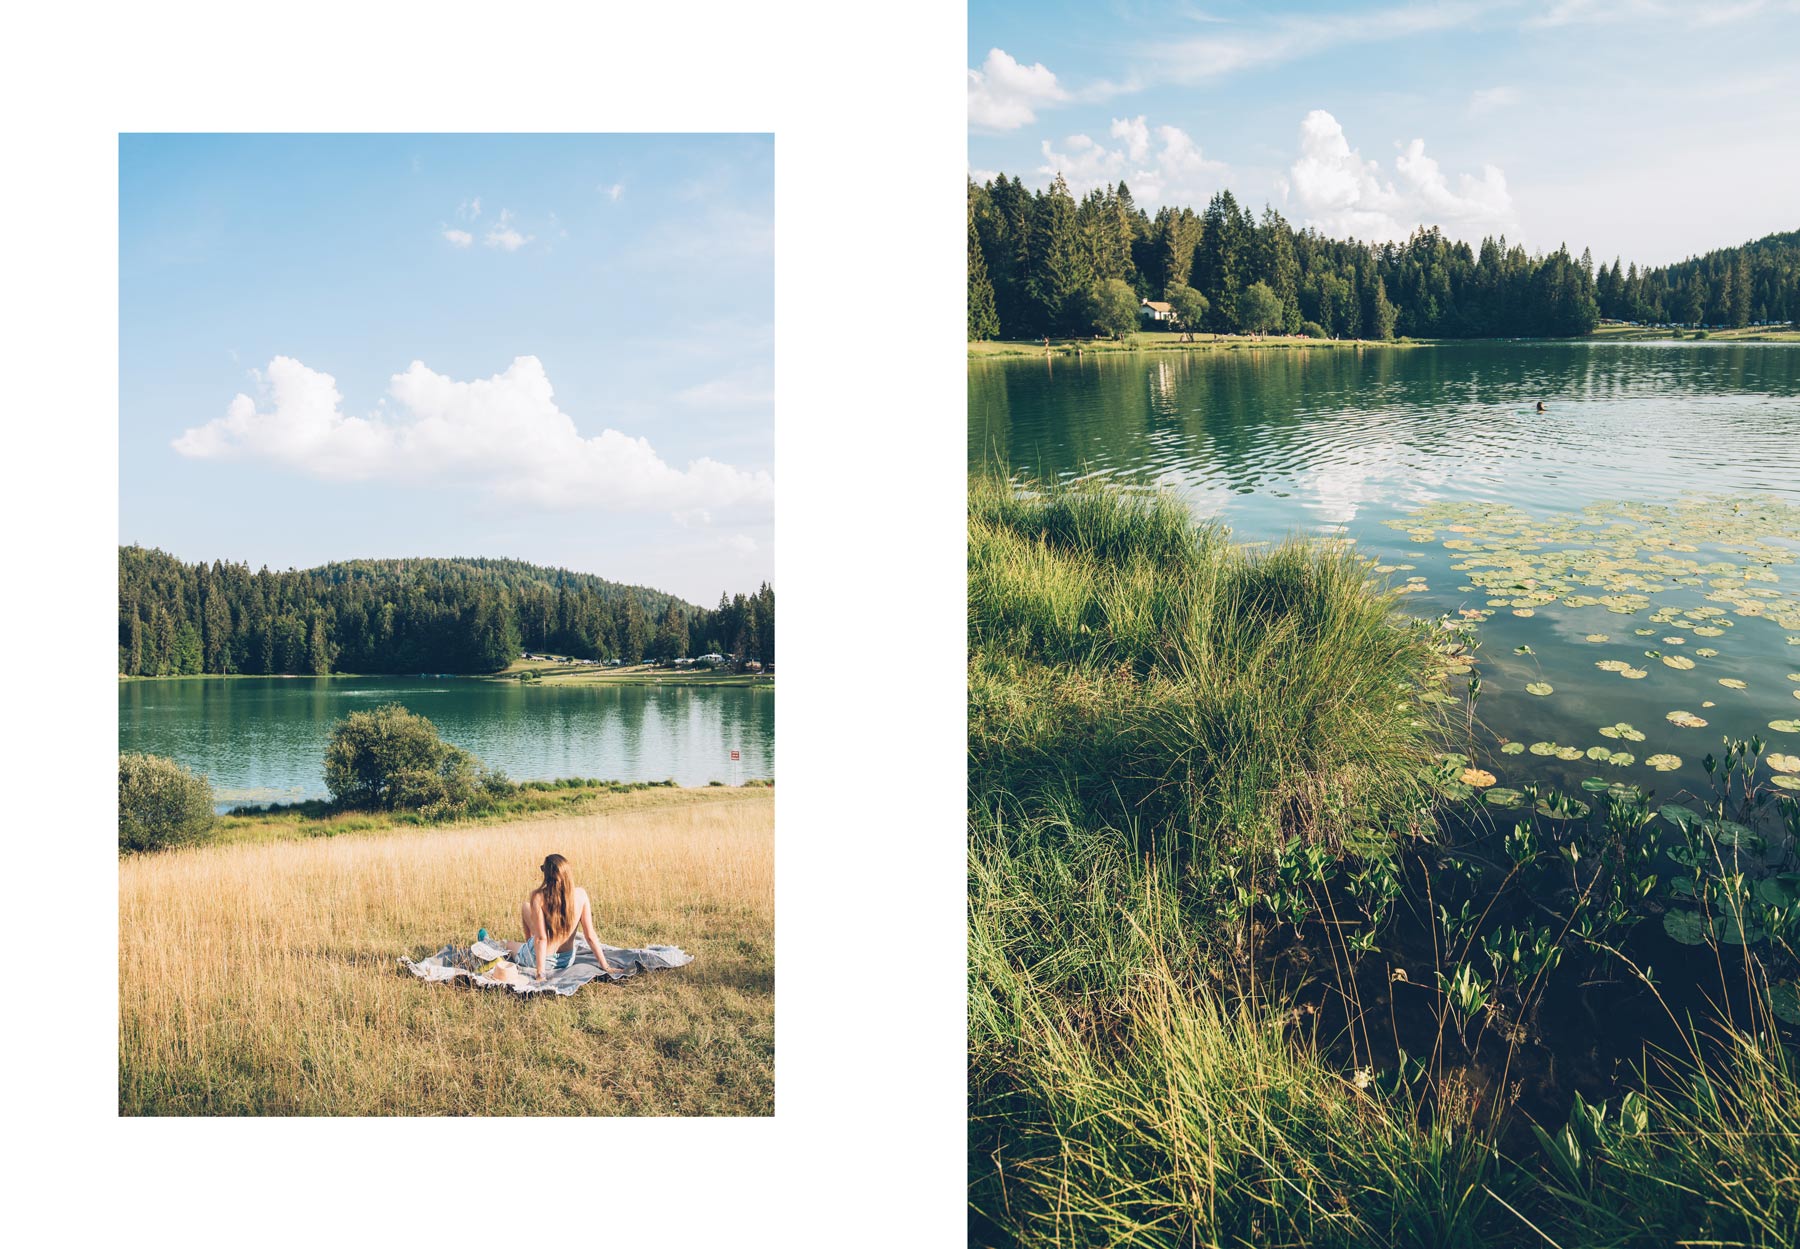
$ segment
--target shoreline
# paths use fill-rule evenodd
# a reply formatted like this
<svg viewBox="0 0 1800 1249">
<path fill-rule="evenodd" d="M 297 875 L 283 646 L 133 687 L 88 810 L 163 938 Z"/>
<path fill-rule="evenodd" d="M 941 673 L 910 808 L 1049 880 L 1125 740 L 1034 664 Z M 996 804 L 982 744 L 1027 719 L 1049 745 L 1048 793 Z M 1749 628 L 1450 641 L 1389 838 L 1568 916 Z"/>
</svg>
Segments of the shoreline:
<svg viewBox="0 0 1800 1249">
<path fill-rule="evenodd" d="M 668 782 L 622 782 L 570 778 L 558 781 L 520 781 L 518 792 L 494 808 L 453 820 L 428 821 L 408 811 L 382 812 L 331 809 L 324 799 L 285 804 L 247 804 L 216 817 L 211 835 L 191 847 L 121 856 L 121 861 L 242 845 L 390 835 L 397 832 L 428 832 L 493 828 L 554 819 L 630 813 L 751 801 L 774 788 L 774 780 L 754 779 L 737 786 L 722 784 L 683 786 Z"/>
<path fill-rule="evenodd" d="M 1458 338 L 1400 338 L 1390 341 L 1355 339 L 1320 339 L 1282 335 L 1255 337 L 1236 335 L 1211 335 L 1198 342 L 1182 342 L 1177 334 L 1139 333 L 1125 340 L 1096 340 L 1053 337 L 1047 349 L 1041 340 L 975 340 L 967 343 L 968 360 L 1135 353 L 1292 349 L 1356 350 L 1406 348 L 1485 343 L 1630 343 L 1678 345 L 1800 344 L 1800 330 L 1764 326 L 1706 331 L 1704 339 L 1692 331 L 1661 330 L 1644 327 L 1603 327 L 1586 336 L 1538 337 L 1502 336 Z"/>
<path fill-rule="evenodd" d="M 191 673 L 156 676 L 117 674 L 118 684 L 165 681 L 238 680 L 258 679 L 265 680 L 324 681 L 343 679 L 381 680 L 386 679 L 499 682 L 523 685 L 540 684 L 600 684 L 653 685 L 674 684 L 705 688 L 743 687 L 774 688 L 774 674 L 698 672 L 641 668 L 596 671 L 573 665 L 546 666 L 545 675 L 534 681 L 520 681 L 519 674 L 524 668 L 514 665 L 493 673 L 425 673 L 403 672 L 302 674 L 288 673 Z"/>
</svg>

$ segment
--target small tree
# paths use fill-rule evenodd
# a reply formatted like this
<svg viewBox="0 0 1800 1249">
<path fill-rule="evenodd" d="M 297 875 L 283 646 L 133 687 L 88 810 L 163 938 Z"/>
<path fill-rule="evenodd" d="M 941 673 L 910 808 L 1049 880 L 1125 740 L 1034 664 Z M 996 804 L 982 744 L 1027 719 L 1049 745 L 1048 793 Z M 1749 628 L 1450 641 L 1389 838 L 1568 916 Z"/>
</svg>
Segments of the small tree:
<svg viewBox="0 0 1800 1249">
<path fill-rule="evenodd" d="M 378 810 L 417 810 L 431 818 L 445 818 L 465 813 L 489 795 L 510 788 L 503 774 L 487 772 L 473 756 L 440 738 L 432 722 L 398 704 L 387 704 L 370 711 L 353 712 L 334 727 L 325 754 L 326 784 L 340 806 Z"/>
<path fill-rule="evenodd" d="M 1264 333 L 1271 326 L 1279 322 L 1284 311 L 1281 300 L 1267 283 L 1259 281 L 1253 283 L 1240 294 L 1238 302 L 1239 320 L 1255 334 Z"/>
<path fill-rule="evenodd" d="M 147 851 L 200 842 L 211 831 L 214 821 L 212 790 L 206 777 L 196 775 L 172 759 L 136 753 L 119 755 L 119 848 L 121 852 Z"/>
<path fill-rule="evenodd" d="M 1090 288 L 1087 295 L 1089 323 L 1097 330 L 1107 333 L 1115 338 L 1122 338 L 1134 331 L 1138 326 L 1140 302 L 1134 290 L 1125 281 L 1115 278 L 1104 280 Z"/>
<path fill-rule="evenodd" d="M 1165 299 L 1170 305 L 1180 326 L 1190 332 L 1199 327 L 1205 319 L 1209 306 L 1208 301 L 1202 293 L 1185 284 L 1178 283 L 1169 285 L 1165 293 Z"/>
</svg>

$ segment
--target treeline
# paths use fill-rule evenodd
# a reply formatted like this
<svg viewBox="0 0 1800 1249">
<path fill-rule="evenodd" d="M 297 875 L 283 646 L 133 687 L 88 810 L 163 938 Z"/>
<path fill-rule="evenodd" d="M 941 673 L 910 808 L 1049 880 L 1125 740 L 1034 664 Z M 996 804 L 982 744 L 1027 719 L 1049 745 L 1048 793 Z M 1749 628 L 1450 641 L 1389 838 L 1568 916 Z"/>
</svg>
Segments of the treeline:
<svg viewBox="0 0 1800 1249">
<path fill-rule="evenodd" d="M 1640 271 L 1635 263 L 1622 270 L 1618 259 L 1601 269 L 1595 282 L 1602 317 L 1641 323 L 1695 325 L 1741 328 L 1751 325 L 1791 323 L 1800 317 L 1800 231 L 1770 235 L 1742 246 L 1718 250 L 1668 266 Z"/>
<path fill-rule="evenodd" d="M 706 610 L 656 590 L 511 560 L 436 559 L 345 562 L 308 570 L 276 572 L 233 563 L 185 563 L 159 550 L 132 546 L 119 548 L 119 672 L 126 675 L 490 672 L 503 668 L 525 650 L 601 660 L 669 659 L 713 651 L 774 662 L 774 594 L 766 583 L 754 594 L 722 595 L 716 609 Z"/>
<path fill-rule="evenodd" d="M 1182 328 L 1224 333 L 1273 331 L 1314 336 L 1386 340 L 1395 337 L 1569 336 L 1590 333 L 1602 317 L 1734 324 L 1791 318 L 1797 310 L 1794 234 L 1657 270 L 1596 266 L 1589 252 L 1573 258 L 1565 247 L 1537 256 L 1503 238 L 1486 238 L 1477 249 L 1424 227 L 1403 242 L 1363 243 L 1295 229 L 1272 207 L 1256 217 L 1227 190 L 1216 193 L 1203 211 L 1165 206 L 1152 217 L 1136 205 L 1125 183 L 1095 189 L 1077 201 L 1059 175 L 1047 190 L 1033 191 L 1001 174 L 985 184 L 968 184 L 968 331 L 971 339 L 1128 332 L 1136 326 L 1137 300 L 1167 301 Z"/>
</svg>

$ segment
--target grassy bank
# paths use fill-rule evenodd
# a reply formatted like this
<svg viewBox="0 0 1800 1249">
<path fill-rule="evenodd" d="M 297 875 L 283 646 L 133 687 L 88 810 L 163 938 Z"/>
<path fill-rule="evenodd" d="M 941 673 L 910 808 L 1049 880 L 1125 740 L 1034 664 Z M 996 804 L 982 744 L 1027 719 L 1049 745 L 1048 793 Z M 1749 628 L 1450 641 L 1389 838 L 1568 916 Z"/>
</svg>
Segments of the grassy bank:
<svg viewBox="0 0 1800 1249">
<path fill-rule="evenodd" d="M 276 837 L 130 858 L 120 861 L 120 1112 L 124 1114 L 770 1114 L 773 1109 L 773 791 L 717 788 L 629 793 L 575 815 L 460 827 L 356 831 L 328 839 Z M 551 850 L 566 855 L 592 896 L 601 939 L 622 946 L 672 942 L 697 956 L 692 966 L 550 1000 L 425 985 L 394 961 L 471 940 L 479 927 L 516 938 L 518 903 L 537 880 L 536 865 Z"/>
<path fill-rule="evenodd" d="M 1023 497 L 983 482 L 971 487 L 969 550 L 969 1026 L 971 1243 L 982 1245 L 1286 1246 L 1790 1245 L 1800 1236 L 1800 1098 L 1792 1055 L 1772 1040 L 1767 1016 L 1713 1021 L 1615 1078 L 1629 1093 L 1597 1108 L 1563 1087 L 1555 1115 L 1533 1119 L 1518 1099 L 1542 995 L 1480 998 L 1462 969 L 1533 959 L 1462 913 L 1463 955 L 1443 944 L 1433 889 L 1439 799 L 1462 765 L 1437 753 L 1462 714 L 1441 678 L 1470 664 L 1461 633 L 1405 619 L 1352 555 L 1324 544 L 1248 553 L 1171 501 L 1084 486 Z M 1561 921 L 1608 940 L 1579 907 L 1607 880 L 1591 842 L 1565 830 L 1561 845 L 1589 851 L 1579 899 Z M 1568 954 L 1573 980 L 1628 972 Z M 1545 869 L 1569 875 L 1574 858 L 1550 851 Z M 1503 861 L 1480 889 L 1515 880 Z M 1549 827 L 1568 817 L 1548 800 Z"/>
<path fill-rule="evenodd" d="M 1145 331 L 1132 334 L 1121 340 L 1082 338 L 1051 338 L 1048 353 L 1059 355 L 1162 351 L 1196 351 L 1200 352 L 1302 348 L 1326 350 L 1403 347 L 1417 345 L 1409 341 L 1338 340 L 1282 335 L 1265 336 L 1196 334 L 1193 341 L 1184 341 L 1179 333 Z M 1046 355 L 1046 348 L 1042 339 L 971 341 L 967 344 L 969 359 Z"/>
<path fill-rule="evenodd" d="M 750 686 L 769 687 L 775 682 L 772 674 L 687 669 L 659 668 L 643 665 L 610 668 L 542 660 L 518 660 L 501 671 L 480 679 L 518 681 L 522 678 L 549 684 L 626 684 L 701 687 Z"/>
<path fill-rule="evenodd" d="M 719 786 L 681 787 L 672 782 L 623 782 L 579 778 L 519 782 L 507 796 L 491 798 L 481 812 L 452 824 L 488 826 L 507 822 L 649 810 L 715 800 Z M 415 811 L 342 810 L 321 799 L 294 803 L 239 807 L 217 819 L 206 840 L 213 845 L 322 838 L 407 828 L 446 826 Z M 752 788 L 767 782 L 749 782 Z"/>
<path fill-rule="evenodd" d="M 1705 339 L 1697 339 L 1694 330 L 1676 330 L 1626 326 L 1601 326 L 1589 337 L 1594 341 L 1669 341 L 1679 334 L 1681 340 L 1720 343 L 1755 342 L 1800 342 L 1800 330 L 1784 327 L 1750 327 L 1706 330 Z"/>
</svg>

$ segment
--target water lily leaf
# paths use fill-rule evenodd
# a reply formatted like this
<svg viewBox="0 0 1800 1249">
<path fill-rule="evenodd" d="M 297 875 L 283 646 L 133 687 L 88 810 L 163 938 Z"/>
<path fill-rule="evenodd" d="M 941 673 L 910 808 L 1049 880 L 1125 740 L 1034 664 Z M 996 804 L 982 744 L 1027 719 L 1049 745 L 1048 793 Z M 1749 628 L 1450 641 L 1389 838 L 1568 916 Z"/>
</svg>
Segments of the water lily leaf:
<svg viewBox="0 0 1800 1249">
<path fill-rule="evenodd" d="M 1538 696 L 1547 696 L 1553 693 L 1554 689 L 1550 684 L 1542 682 L 1527 683 L 1525 688 L 1528 693 Z"/>
<path fill-rule="evenodd" d="M 1669 882 L 1669 893 L 1673 896 L 1683 898 L 1691 898 L 1695 896 L 1696 891 L 1694 882 L 1692 878 L 1683 876 L 1675 878 Z"/>
<path fill-rule="evenodd" d="M 1514 653 L 1522 655 L 1535 655 L 1533 648 L 1528 645 L 1522 645 L 1514 648 Z"/>
<path fill-rule="evenodd" d="M 1694 728 L 1707 727 L 1709 722 L 1705 719 L 1685 710 L 1677 710 L 1666 714 L 1665 719 L 1679 727 Z"/>
<path fill-rule="evenodd" d="M 1612 753 L 1610 749 L 1605 746 L 1598 745 L 1590 748 L 1586 753 L 1588 758 L 1595 760 L 1602 760 L 1609 759 Z"/>
<path fill-rule="evenodd" d="M 1774 731 L 1786 733 L 1800 733 L 1800 720 L 1784 719 L 1769 722 L 1768 727 Z"/>
<path fill-rule="evenodd" d="M 1674 645 L 1681 645 L 1685 644 L 1686 638 L 1679 636 L 1666 636 L 1661 639 L 1665 644 Z"/>
<path fill-rule="evenodd" d="M 1553 756 L 1560 748 L 1557 743 L 1540 741 L 1531 744 L 1529 750 L 1531 754 L 1539 756 Z"/>
<path fill-rule="evenodd" d="M 1628 667 L 1620 672 L 1621 676 L 1627 679 L 1642 679 L 1647 676 L 1647 671 L 1636 668 Z"/>
<path fill-rule="evenodd" d="M 1661 753 L 1650 756 L 1645 762 L 1647 766 L 1657 771 L 1665 772 L 1677 770 L 1681 767 L 1682 761 L 1679 756 L 1665 753 Z"/>
<path fill-rule="evenodd" d="M 1800 773 L 1800 756 L 1778 753 L 1770 753 L 1765 758 L 1765 763 L 1774 771 L 1781 773 Z"/>
<path fill-rule="evenodd" d="M 1596 667 L 1606 671 L 1623 672 L 1631 666 L 1624 661 L 1615 660 L 1596 661 Z"/>
<path fill-rule="evenodd" d="M 1791 1025 L 1800 1026 L 1800 986 L 1793 982 L 1780 982 L 1772 986 L 1770 993 L 1770 1008 L 1777 1017 Z"/>
<path fill-rule="evenodd" d="M 1468 799 L 1476 793 L 1476 788 L 1456 780 L 1449 780 L 1441 783 L 1438 787 L 1440 793 L 1454 801 L 1460 801 Z"/>
<path fill-rule="evenodd" d="M 1506 742 L 1500 749 L 1502 754 L 1509 755 L 1516 755 L 1524 753 L 1527 747 L 1524 742 Z"/>
<path fill-rule="evenodd" d="M 1767 904 L 1777 906 L 1787 906 L 1800 899 L 1800 882 L 1791 873 L 1783 876 L 1767 878 L 1757 883 L 1756 890 L 1757 896 Z"/>
<path fill-rule="evenodd" d="M 1584 641 L 1591 643 L 1605 643 L 1611 640 L 1609 634 L 1599 633 L 1586 635 Z"/>
<path fill-rule="evenodd" d="M 1698 829 L 1704 819 L 1699 814 L 1680 804 L 1666 803 L 1660 809 L 1659 814 L 1670 823 L 1688 833 Z"/>
<path fill-rule="evenodd" d="M 1478 789 L 1483 789 L 1493 786 L 1497 778 L 1490 772 L 1477 768 L 1471 767 L 1464 770 L 1461 774 L 1460 779 L 1463 784 Z"/>
<path fill-rule="evenodd" d="M 1618 751 L 1609 755 L 1606 761 L 1613 766 L 1629 766 L 1635 762 L 1635 757 L 1630 752 Z"/>
<path fill-rule="evenodd" d="M 1707 647 L 1701 647 L 1695 649 L 1694 654 L 1703 657 L 1711 658 L 1717 656 L 1720 652 L 1713 648 Z"/>
<path fill-rule="evenodd" d="M 1750 851 L 1760 851 L 1765 845 L 1763 837 L 1753 830 L 1739 823 L 1723 819 L 1705 821 L 1702 825 L 1702 831 L 1715 839 L 1721 847 Z"/>
<path fill-rule="evenodd" d="M 1784 774 L 1775 776 L 1770 780 L 1774 786 L 1789 791 L 1800 792 L 1800 777 Z"/>
<path fill-rule="evenodd" d="M 1739 679 L 1731 678 L 1720 678 L 1717 683 L 1724 687 L 1739 690 L 1743 690 L 1747 688 L 1747 683 Z"/>
<path fill-rule="evenodd" d="M 1483 794 L 1484 801 L 1491 805 L 1502 808 L 1515 808 L 1521 805 L 1525 799 L 1522 792 L 1515 789 L 1496 787 L 1485 790 Z"/>
<path fill-rule="evenodd" d="M 1556 758 L 1566 761 L 1574 761 L 1583 758 L 1583 752 L 1580 747 L 1569 746 L 1560 748 L 1555 752 Z"/>
<path fill-rule="evenodd" d="M 1688 670 L 1695 667 L 1695 661 L 1684 656 L 1675 655 L 1673 656 L 1662 656 L 1661 661 L 1664 665 L 1677 670 Z"/>
<path fill-rule="evenodd" d="M 1588 792 L 1597 792 L 1608 789 L 1612 783 L 1603 778 L 1592 777 L 1583 779 L 1580 783 L 1581 788 Z"/>
<path fill-rule="evenodd" d="M 1664 913 L 1663 926 L 1669 936 L 1684 945 L 1697 946 L 1706 943 L 1707 922 L 1696 912 L 1684 909 L 1672 909 Z"/>
<path fill-rule="evenodd" d="M 1539 800 L 1535 805 L 1535 811 L 1543 817 L 1557 820 L 1568 819 L 1580 819 L 1588 816 L 1591 809 L 1588 804 L 1574 798 L 1567 798 L 1561 810 L 1547 798 Z"/>
</svg>

